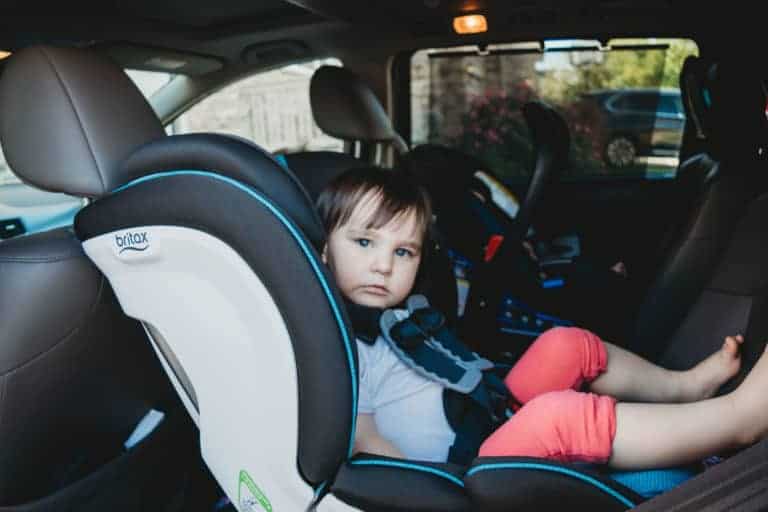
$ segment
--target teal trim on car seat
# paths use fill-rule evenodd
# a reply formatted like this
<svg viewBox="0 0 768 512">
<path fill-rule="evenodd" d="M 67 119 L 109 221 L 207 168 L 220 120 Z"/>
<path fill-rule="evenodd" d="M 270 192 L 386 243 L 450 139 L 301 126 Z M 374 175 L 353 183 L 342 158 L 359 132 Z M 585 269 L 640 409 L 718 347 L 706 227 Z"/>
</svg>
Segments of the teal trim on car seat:
<svg viewBox="0 0 768 512">
<path fill-rule="evenodd" d="M 523 462 L 511 463 L 504 463 L 484 464 L 473 467 L 466 474 L 467 477 L 479 472 L 488 470 L 511 469 L 528 469 L 548 471 L 563 474 L 586 482 L 594 486 L 618 500 L 625 505 L 631 508 L 635 506 L 633 502 L 601 482 L 593 478 L 573 470 L 556 466 L 552 466 L 544 464 Z"/>
<path fill-rule="evenodd" d="M 408 469 L 433 474 L 448 480 L 463 488 L 464 486 L 464 482 L 456 476 L 441 470 L 427 466 L 422 466 L 411 463 L 391 461 L 387 460 L 355 460 L 350 462 L 351 465 L 362 466 L 377 466 L 394 467 L 404 469 Z"/>
<path fill-rule="evenodd" d="M 289 169 L 288 164 L 286 157 L 282 154 L 276 154 L 278 155 L 273 155 L 273 158 L 285 168 L 285 169 Z"/>
<path fill-rule="evenodd" d="M 315 500 L 319 499 L 326 491 L 327 485 L 328 485 L 328 481 L 323 481 L 314 491 L 314 496 Z"/>
<path fill-rule="evenodd" d="M 357 402 L 357 373 L 350 342 L 341 313 L 334 299 L 329 286 L 319 266 L 300 231 L 287 216 L 280 211 L 271 201 L 251 188 L 233 179 L 217 174 L 205 171 L 189 170 L 178 170 L 153 174 L 141 177 L 115 189 L 112 193 L 117 193 L 130 187 L 146 182 L 167 177 L 182 176 L 201 176 L 219 180 L 235 187 L 247 193 L 263 205 L 283 223 L 297 242 L 309 261 L 327 297 L 330 304 L 344 341 L 351 373 L 353 403 L 351 433 L 348 452 L 348 457 L 352 457 L 354 442 L 354 434 L 356 430 Z"/>
<path fill-rule="evenodd" d="M 664 469 L 660 469 L 636 471 L 614 471 L 607 473 L 610 478 L 633 490 L 645 498 L 651 498 L 681 484 L 691 478 L 695 476 L 697 472 L 687 468 L 668 468 Z"/>
</svg>

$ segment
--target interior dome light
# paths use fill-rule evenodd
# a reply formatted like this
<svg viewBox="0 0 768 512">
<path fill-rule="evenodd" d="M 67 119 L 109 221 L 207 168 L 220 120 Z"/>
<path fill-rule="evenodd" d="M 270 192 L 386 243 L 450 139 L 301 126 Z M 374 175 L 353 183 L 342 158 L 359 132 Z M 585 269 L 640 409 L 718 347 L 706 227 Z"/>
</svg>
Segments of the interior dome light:
<svg viewBox="0 0 768 512">
<path fill-rule="evenodd" d="M 455 17 L 453 21 L 453 28 L 457 34 L 473 34 L 485 32 L 487 31 L 487 22 L 485 16 L 475 14 L 477 15 L 468 15 Z"/>
</svg>

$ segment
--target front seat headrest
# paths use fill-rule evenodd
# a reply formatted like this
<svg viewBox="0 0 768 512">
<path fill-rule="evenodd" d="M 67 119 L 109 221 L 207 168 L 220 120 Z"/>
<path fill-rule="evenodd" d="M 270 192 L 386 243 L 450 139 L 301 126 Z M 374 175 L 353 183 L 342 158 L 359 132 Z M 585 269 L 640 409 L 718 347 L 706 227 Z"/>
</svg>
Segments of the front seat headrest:
<svg viewBox="0 0 768 512">
<path fill-rule="evenodd" d="M 710 118 L 708 117 L 711 100 L 709 92 L 704 83 L 709 69 L 712 65 L 711 61 L 693 55 L 686 57 L 680 72 L 680 87 L 686 119 L 691 122 L 697 138 L 703 140 L 708 139 Z"/>
<path fill-rule="evenodd" d="M 383 142 L 392 143 L 397 151 L 401 153 L 407 152 L 407 147 L 402 139 L 395 131 L 385 110 L 372 90 L 354 73 L 342 67 L 325 65 L 317 69 L 311 78 L 310 87 L 310 101 L 313 115 L 317 124 L 323 132 L 340 139 L 348 141 Z"/>
<path fill-rule="evenodd" d="M 756 74 L 735 63 L 722 62 L 709 67 L 705 82 L 711 101 L 709 112 L 708 134 L 710 142 L 709 152 L 715 159 L 734 158 L 739 159 L 757 157 L 760 149 L 765 147 L 768 140 L 768 120 L 766 116 L 766 94 L 760 79 Z"/>
<path fill-rule="evenodd" d="M 8 164 L 21 179 L 42 189 L 88 197 L 99 197 L 111 191 L 122 181 L 116 170 L 117 164 L 138 146 L 165 135 L 162 125 L 142 94 L 118 65 L 96 53 L 79 49 L 36 46 L 23 49 L 9 59 L 0 82 L 0 138 Z"/>
</svg>

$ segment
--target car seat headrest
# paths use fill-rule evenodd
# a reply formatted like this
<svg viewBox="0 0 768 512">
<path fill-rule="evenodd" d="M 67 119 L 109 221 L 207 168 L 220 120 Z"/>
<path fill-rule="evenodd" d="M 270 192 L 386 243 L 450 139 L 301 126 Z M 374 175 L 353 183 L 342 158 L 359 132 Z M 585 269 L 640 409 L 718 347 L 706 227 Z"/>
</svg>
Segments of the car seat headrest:
<svg viewBox="0 0 768 512">
<path fill-rule="evenodd" d="M 768 120 L 766 116 L 766 94 L 761 81 L 757 75 L 734 63 L 721 62 L 708 67 L 705 79 L 705 86 L 711 100 L 706 128 L 710 141 L 709 153 L 715 158 L 721 160 L 725 158 L 752 158 L 758 155 L 760 148 L 765 148 L 768 137 Z"/>
<path fill-rule="evenodd" d="M 474 175 L 477 171 L 487 170 L 487 166 L 481 161 L 475 157 L 457 149 L 435 144 L 424 144 L 416 147 L 405 156 L 404 163 L 419 184 L 426 188 L 430 193 L 435 204 L 435 210 L 440 212 L 444 208 L 452 207 L 456 200 L 456 196 L 463 196 L 471 186 L 475 184 Z"/>
<path fill-rule="evenodd" d="M 91 50 L 45 46 L 34 46 L 22 50 L 9 59 L 0 82 L 0 138 L 8 164 L 22 180 L 47 190 L 88 197 L 98 197 L 110 191 L 122 181 L 117 171 L 118 163 L 137 147 L 149 141 L 165 135 L 162 125 L 141 93 L 119 66 Z"/>
<path fill-rule="evenodd" d="M 391 143 L 400 154 L 409 150 L 403 140 L 395 131 L 385 110 L 374 93 L 357 75 L 345 68 L 325 65 L 317 69 L 311 78 L 310 87 L 310 101 L 314 119 L 322 131 L 334 137 L 349 141 L 380 142 Z"/>
<path fill-rule="evenodd" d="M 570 132 L 565 120 L 556 110 L 541 101 L 530 101 L 523 106 L 522 112 L 527 124 L 536 151 L 544 151 L 561 160 L 558 164 L 564 164 L 563 160 L 567 159 L 570 146 Z M 561 171 L 565 169 L 557 168 Z"/>
<path fill-rule="evenodd" d="M 686 119 L 691 123 L 691 128 L 695 130 L 695 134 L 698 139 L 705 140 L 709 135 L 709 110 L 711 99 L 709 91 L 704 84 L 707 72 L 712 65 L 711 61 L 695 56 L 687 56 L 681 69 L 680 78 L 680 87 Z"/>
<path fill-rule="evenodd" d="M 270 198 L 280 210 L 296 223 L 317 250 L 321 250 L 325 241 L 323 226 L 308 194 L 293 173 L 277 162 L 271 154 L 248 140 L 230 135 L 214 134 L 187 134 L 161 138 L 140 147 L 127 158 L 120 167 L 120 174 L 125 183 L 149 174 L 166 173 L 176 171 L 214 173 L 232 179 L 237 185 L 253 188 Z"/>
<path fill-rule="evenodd" d="M 284 156 L 287 166 L 299 180 L 307 191 L 312 199 L 316 201 L 323 189 L 337 176 L 350 169 L 364 165 L 361 161 L 347 154 L 333 151 L 307 151 L 288 154 Z"/>
</svg>

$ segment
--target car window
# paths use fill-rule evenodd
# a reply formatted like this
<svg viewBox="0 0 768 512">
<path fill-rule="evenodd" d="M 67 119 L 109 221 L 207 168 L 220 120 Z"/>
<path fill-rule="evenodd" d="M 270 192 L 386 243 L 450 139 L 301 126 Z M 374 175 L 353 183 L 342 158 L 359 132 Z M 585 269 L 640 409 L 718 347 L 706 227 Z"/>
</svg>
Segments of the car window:
<svg viewBox="0 0 768 512">
<path fill-rule="evenodd" d="M 130 69 L 125 69 L 126 73 L 139 89 L 146 98 L 150 98 L 158 91 L 170 82 L 170 81 L 178 75 L 164 72 L 150 71 Z"/>
<path fill-rule="evenodd" d="M 626 110 L 640 112 L 646 112 L 655 113 L 659 107 L 660 95 L 646 92 L 639 92 L 637 93 L 625 93 L 623 97 L 622 107 Z"/>
<path fill-rule="evenodd" d="M 682 103 L 680 95 L 673 95 L 665 94 L 660 97 L 659 104 L 658 112 L 673 115 L 677 115 L 682 113 Z"/>
<path fill-rule="evenodd" d="M 410 69 L 411 98 L 410 135 L 412 144 L 435 143 L 452 146 L 478 157 L 506 182 L 525 182 L 531 173 L 533 153 L 527 129 L 519 108 L 530 100 L 542 100 L 556 108 L 567 120 L 572 138 L 570 166 L 565 175 L 566 180 L 627 178 L 659 179 L 675 177 L 684 121 L 679 89 L 679 74 L 685 57 L 699 54 L 695 42 L 683 39 L 609 40 L 609 51 L 594 41 L 546 41 L 542 50 L 538 42 L 488 46 L 480 53 L 475 46 L 419 50 L 412 55 Z"/>
<path fill-rule="evenodd" d="M 4 155 L 0 147 L 0 186 L 12 183 L 18 183 L 21 181 L 13 173 L 7 163 Z"/>
<path fill-rule="evenodd" d="M 308 150 L 326 150 L 337 151 L 343 149 L 343 141 L 324 134 L 316 124 L 312 116 L 309 98 L 309 83 L 312 75 L 317 68 L 324 64 L 341 65 L 337 59 L 323 59 L 299 64 L 294 64 L 275 70 L 254 75 L 230 85 L 208 97 L 177 118 L 173 124 L 173 133 L 213 132 L 237 135 L 253 141 L 272 152 L 284 153 Z"/>
</svg>

